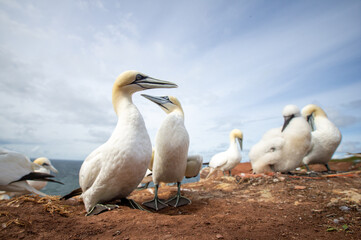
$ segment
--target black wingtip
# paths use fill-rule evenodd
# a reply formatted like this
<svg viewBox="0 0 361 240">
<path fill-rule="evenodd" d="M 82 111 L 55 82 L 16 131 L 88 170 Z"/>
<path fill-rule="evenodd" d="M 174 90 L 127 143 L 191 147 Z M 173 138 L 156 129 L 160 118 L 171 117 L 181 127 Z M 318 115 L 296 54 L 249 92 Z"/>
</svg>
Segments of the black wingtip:
<svg viewBox="0 0 361 240">
<path fill-rule="evenodd" d="M 66 200 L 75 196 L 81 195 L 82 193 L 82 189 L 80 188 L 78 188 L 74 190 L 68 194 L 63 196 L 63 197 L 60 198 L 60 200 Z"/>
</svg>

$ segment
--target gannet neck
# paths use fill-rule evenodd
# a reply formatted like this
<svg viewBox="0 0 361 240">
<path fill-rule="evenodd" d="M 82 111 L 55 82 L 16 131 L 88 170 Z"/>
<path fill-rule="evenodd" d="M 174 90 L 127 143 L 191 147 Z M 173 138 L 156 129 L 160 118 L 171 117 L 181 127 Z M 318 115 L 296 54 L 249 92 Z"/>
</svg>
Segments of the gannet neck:
<svg viewBox="0 0 361 240">
<path fill-rule="evenodd" d="M 132 99 L 132 94 L 126 91 L 124 91 L 117 89 L 115 91 L 113 86 L 113 92 L 112 99 L 113 107 L 118 117 L 122 110 L 126 108 L 130 105 L 134 105 Z"/>
<path fill-rule="evenodd" d="M 302 110 L 302 116 L 306 118 L 311 115 L 313 114 L 314 117 L 326 117 L 327 119 L 327 115 L 324 110 L 320 107 L 314 104 L 308 104 L 310 105 L 306 105 Z"/>
</svg>

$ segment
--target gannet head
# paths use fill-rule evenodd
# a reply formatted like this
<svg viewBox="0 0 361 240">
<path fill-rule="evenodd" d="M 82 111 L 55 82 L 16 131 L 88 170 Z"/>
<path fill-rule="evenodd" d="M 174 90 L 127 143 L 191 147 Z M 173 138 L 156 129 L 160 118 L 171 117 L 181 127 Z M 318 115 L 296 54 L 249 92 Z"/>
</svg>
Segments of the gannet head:
<svg viewBox="0 0 361 240">
<path fill-rule="evenodd" d="M 36 159 L 35 158 L 34 163 L 35 163 L 53 172 L 58 173 L 58 170 L 53 166 L 48 158 L 44 157 L 41 157 Z"/>
<path fill-rule="evenodd" d="M 284 118 L 284 123 L 281 132 L 283 132 L 290 122 L 294 117 L 298 117 L 301 116 L 299 108 L 295 105 L 286 105 L 284 108 L 282 113 Z"/>
<path fill-rule="evenodd" d="M 144 94 L 140 94 L 144 97 L 160 106 L 164 111 L 168 114 L 174 111 L 181 111 L 182 115 L 183 113 L 184 115 L 182 107 L 179 101 L 176 97 L 170 96 L 152 96 Z"/>
<path fill-rule="evenodd" d="M 174 88 L 178 87 L 176 84 L 171 82 L 157 79 L 150 77 L 145 74 L 133 70 L 129 70 L 120 74 L 115 81 L 113 86 L 112 93 L 112 99 L 113 105 L 116 111 L 116 107 L 119 96 L 130 96 L 134 93 L 138 91 L 155 88 Z"/>
<path fill-rule="evenodd" d="M 303 108 L 301 112 L 303 117 L 307 120 L 313 132 L 315 129 L 314 118 L 317 117 L 326 117 L 327 119 L 327 114 L 324 112 L 322 108 L 314 104 L 308 104 Z"/>
<path fill-rule="evenodd" d="M 240 144 L 240 149 L 243 150 L 243 132 L 241 130 L 237 129 L 233 129 L 230 134 L 230 138 L 232 142 L 233 141 L 238 140 L 239 146 Z"/>
</svg>

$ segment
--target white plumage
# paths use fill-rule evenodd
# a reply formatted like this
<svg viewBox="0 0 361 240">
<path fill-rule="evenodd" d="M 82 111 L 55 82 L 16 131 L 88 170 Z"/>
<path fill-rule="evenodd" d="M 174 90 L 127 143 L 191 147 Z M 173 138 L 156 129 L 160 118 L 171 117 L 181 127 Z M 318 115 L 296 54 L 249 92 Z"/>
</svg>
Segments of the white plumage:
<svg viewBox="0 0 361 240">
<path fill-rule="evenodd" d="M 174 97 L 171 96 L 157 97 L 141 94 L 143 96 L 159 105 L 167 114 L 156 135 L 154 156 L 154 160 L 152 168 L 153 176 L 153 181 L 156 187 L 156 193 L 160 182 L 169 183 L 178 182 L 178 189 L 179 197 L 180 199 L 180 184 L 185 175 L 186 165 L 187 167 L 187 161 L 189 142 L 189 136 L 184 124 L 184 113 L 179 101 Z M 158 204 L 157 194 L 155 194 L 155 200 L 143 204 L 149 207 L 153 207 L 157 210 L 159 209 Z M 175 205 L 177 206 L 179 199 L 178 199 Z"/>
<path fill-rule="evenodd" d="M 200 155 L 189 155 L 187 158 L 187 164 L 185 173 L 185 177 L 188 178 L 196 177 L 199 173 L 202 167 L 203 161 L 203 157 Z"/>
<path fill-rule="evenodd" d="M 337 127 L 329 120 L 325 112 L 318 106 L 313 104 L 309 104 L 302 109 L 302 115 L 309 123 L 312 129 L 311 146 L 310 150 L 307 154 L 303 159 L 303 163 L 307 166 L 309 164 L 324 164 L 329 171 L 328 163 L 336 150 L 340 143 L 342 138 L 341 133 Z"/>
<path fill-rule="evenodd" d="M 293 105 L 287 105 L 283 110 L 283 114 L 285 121 L 283 127 L 269 130 L 262 138 L 259 143 L 258 143 L 251 148 L 249 155 L 252 165 L 253 171 L 256 173 L 260 173 L 269 171 L 286 172 L 293 170 L 301 164 L 303 158 L 309 149 L 311 142 L 311 130 L 306 120 L 301 115 L 297 106 Z"/>
<path fill-rule="evenodd" d="M 33 193 L 37 194 L 41 196 L 45 196 L 46 195 L 28 184 L 26 175 L 27 177 L 36 170 L 40 168 L 40 166 L 30 161 L 29 158 L 19 153 L 10 151 L 0 148 L 0 172 L 1 170 L 0 179 L 0 191 L 11 192 L 17 192 L 26 194 L 27 193 Z"/>
<path fill-rule="evenodd" d="M 82 196 L 85 206 L 87 212 L 90 213 L 96 204 L 127 197 L 138 185 L 144 176 L 151 158 L 152 150 L 150 139 L 142 116 L 132 101 L 132 93 L 151 88 L 167 88 L 178 87 L 174 83 L 158 80 L 135 71 L 126 71 L 117 78 L 113 86 L 112 99 L 114 109 L 118 117 L 118 122 L 113 132 L 108 141 L 93 151 L 85 160 L 81 167 L 79 175 L 79 182 L 82 189 Z"/>
<path fill-rule="evenodd" d="M 214 172 L 216 170 L 229 171 L 229 176 L 230 174 L 232 169 L 239 164 L 242 158 L 240 150 L 242 150 L 243 134 L 239 129 L 233 129 L 230 133 L 229 137 L 230 139 L 230 144 L 229 148 L 225 151 L 220 153 L 218 153 L 212 157 L 209 163 L 210 171 L 207 177 L 207 178 L 211 176 Z M 239 149 L 237 145 L 237 141 L 239 141 L 240 149 Z"/>
</svg>

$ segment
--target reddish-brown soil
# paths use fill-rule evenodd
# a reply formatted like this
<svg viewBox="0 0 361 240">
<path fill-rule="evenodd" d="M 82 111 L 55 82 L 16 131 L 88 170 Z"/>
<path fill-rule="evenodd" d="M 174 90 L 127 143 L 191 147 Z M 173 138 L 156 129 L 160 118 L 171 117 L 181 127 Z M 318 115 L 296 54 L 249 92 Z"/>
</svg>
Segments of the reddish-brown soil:
<svg viewBox="0 0 361 240">
<path fill-rule="evenodd" d="M 193 202 L 189 205 L 177 208 L 170 207 L 155 213 L 130 209 L 124 206 L 95 216 L 85 217 L 85 210 L 80 199 L 72 199 L 61 202 L 57 196 L 41 198 L 36 196 L 24 196 L 0 201 L 0 239 L 160 239 L 330 239 L 361 239 L 361 185 L 360 164 L 355 166 L 350 163 L 332 163 L 331 168 L 336 170 L 352 171 L 346 174 L 324 175 L 312 178 L 308 177 L 301 173 L 293 176 L 276 174 L 271 176 L 266 175 L 256 176 L 241 173 L 250 173 L 250 165 L 246 163 L 238 166 L 232 173 L 240 175 L 233 177 L 223 177 L 221 173 L 213 178 L 195 183 L 191 183 L 182 185 L 182 193 Z M 140 203 L 149 200 L 153 197 L 152 189 L 134 191 L 130 197 Z M 172 186 L 162 186 L 160 193 L 160 198 L 167 198 L 175 194 L 176 188 Z M 323 166 L 315 166 L 324 171 Z"/>
</svg>

